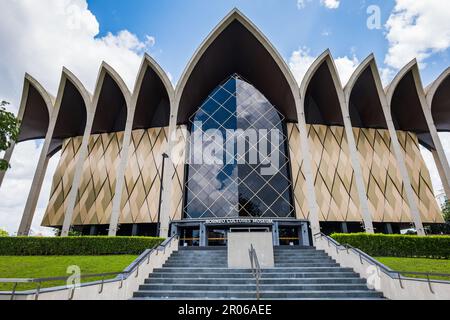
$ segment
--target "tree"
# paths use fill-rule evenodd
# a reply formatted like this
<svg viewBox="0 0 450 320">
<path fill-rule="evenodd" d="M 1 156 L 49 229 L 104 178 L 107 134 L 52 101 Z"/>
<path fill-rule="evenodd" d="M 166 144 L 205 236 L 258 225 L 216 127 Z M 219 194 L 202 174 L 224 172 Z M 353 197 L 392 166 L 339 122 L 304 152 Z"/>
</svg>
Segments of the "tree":
<svg viewBox="0 0 450 320">
<path fill-rule="evenodd" d="M 442 211 L 444 219 L 449 225 L 450 223 L 450 201 L 448 200 L 447 199 L 445 203 L 442 207 Z"/>
<path fill-rule="evenodd" d="M 8 237 L 9 236 L 8 232 L 4 231 L 5 230 L 0 229 L 0 237 Z"/>
<path fill-rule="evenodd" d="M 19 135 L 20 123 L 13 113 L 6 111 L 5 106 L 9 105 L 9 103 L 5 101 L 1 101 L 0 104 L 0 151 L 6 151 L 10 147 L 13 142 L 17 141 Z M 6 171 L 9 167 L 9 163 L 5 160 L 0 160 L 0 171 Z"/>
<path fill-rule="evenodd" d="M 446 199 L 446 201 L 442 206 L 442 212 L 445 223 L 443 224 L 434 224 L 428 227 L 428 233 L 431 234 L 436 234 L 440 235 L 443 234 L 447 235 L 450 234 L 450 201 Z"/>
</svg>

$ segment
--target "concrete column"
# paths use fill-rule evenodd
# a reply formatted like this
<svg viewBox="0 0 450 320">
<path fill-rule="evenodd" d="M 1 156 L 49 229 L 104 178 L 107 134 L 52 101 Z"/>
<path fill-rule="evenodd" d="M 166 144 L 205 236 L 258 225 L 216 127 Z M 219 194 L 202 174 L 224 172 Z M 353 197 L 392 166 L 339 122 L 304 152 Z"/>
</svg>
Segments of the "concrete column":
<svg viewBox="0 0 450 320">
<path fill-rule="evenodd" d="M 280 245 L 279 232 L 279 224 L 278 222 L 274 222 L 273 227 L 272 234 L 273 232 L 273 244 L 274 246 L 278 246 Z"/>
<path fill-rule="evenodd" d="M 208 240 L 207 229 L 205 223 L 201 223 L 200 226 L 200 247 L 206 247 L 208 244 Z"/>
<path fill-rule="evenodd" d="M 93 225 L 90 227 L 90 236 L 95 236 L 97 233 L 97 226 Z"/>
<path fill-rule="evenodd" d="M 312 169 L 312 158 L 309 145 L 308 134 L 306 127 L 306 123 L 305 116 L 303 108 L 304 103 L 298 105 L 302 105 L 302 109 L 298 114 L 298 127 L 300 134 L 300 146 L 299 146 L 302 151 L 303 159 L 303 172 L 305 176 L 307 187 L 307 198 L 309 210 L 309 218 L 312 235 L 314 235 L 321 232 L 320 226 L 319 215 L 319 208 L 318 208 L 316 195 L 314 182 L 315 178 Z M 314 242 L 314 236 L 313 239 Z"/>
<path fill-rule="evenodd" d="M 406 166 L 406 162 L 404 152 L 399 142 L 395 125 L 392 118 L 390 102 L 389 103 L 385 92 L 382 88 L 381 80 L 378 75 L 375 80 L 380 98 L 390 137 L 392 146 L 397 162 L 397 163 L 404 185 L 408 203 L 413 220 L 417 231 L 419 235 L 425 235 L 425 232 L 418 207 L 417 198 L 411 184 L 411 180 Z M 378 70 L 374 64 L 371 65 L 373 74 L 378 74 Z"/>
<path fill-rule="evenodd" d="M 344 233 L 348 233 L 348 226 L 346 222 L 342 222 L 344 223 L 341 223 L 342 231 Z"/>
<path fill-rule="evenodd" d="M 391 223 L 387 223 L 385 224 L 386 228 L 386 233 L 389 234 L 393 234 L 393 231 Z"/>
<path fill-rule="evenodd" d="M 350 155 L 353 169 L 354 170 L 356 186 L 357 188 L 364 225 L 365 231 L 372 234 L 374 233 L 373 222 L 371 213 L 369 209 L 367 194 L 360 163 L 352 126 L 350 117 L 348 106 L 341 106 L 344 122 L 346 134 L 348 142 Z"/>
<path fill-rule="evenodd" d="M 301 227 L 301 231 L 302 237 L 301 236 L 302 241 L 301 245 L 306 246 L 311 246 L 309 234 L 308 230 L 308 226 L 307 223 L 302 223 Z"/>
<path fill-rule="evenodd" d="M 171 237 L 172 237 L 178 234 L 178 226 L 174 224 L 173 223 L 171 230 L 171 235 L 170 233 Z"/>
<path fill-rule="evenodd" d="M 440 178 L 443 185 L 444 191 L 446 195 L 447 199 L 450 199 L 450 186 L 446 177 L 444 168 L 441 163 L 439 156 L 436 150 L 433 150 L 432 153 L 435 163 L 437 167 Z"/>
<path fill-rule="evenodd" d="M 117 167 L 116 186 L 113 201 L 112 213 L 111 216 L 109 230 L 109 236 L 116 236 L 120 217 L 121 210 L 122 192 L 124 187 L 125 181 L 125 173 L 128 162 L 132 133 L 134 117 L 135 113 L 134 107 L 129 113 L 125 129 L 122 145 L 122 149 L 120 153 L 120 162 L 118 168 Z"/>
<path fill-rule="evenodd" d="M 10 148 L 7 149 L 4 155 L 3 160 L 8 161 L 6 162 L 10 163 L 12 156 L 16 144 L 17 143 L 13 142 L 10 147 Z M 1 188 L 3 181 L 7 171 L 0 171 L 0 188 Z"/>
<path fill-rule="evenodd" d="M 32 223 L 37 205 L 42 187 L 43 182 L 47 169 L 48 164 L 50 157 L 47 155 L 48 153 L 51 140 L 51 135 L 47 134 L 47 137 L 44 143 L 35 173 L 24 211 L 20 224 L 18 232 L 18 236 L 27 236 L 29 235 Z M 52 128 L 51 133 L 54 132 Z"/>
<path fill-rule="evenodd" d="M 383 107 L 383 109 L 385 116 L 390 136 L 393 150 L 396 157 L 398 167 L 400 171 L 404 185 L 408 203 L 410 210 L 412 216 L 417 230 L 421 229 L 420 236 L 425 234 L 422 223 L 415 193 L 412 187 L 411 180 L 406 166 L 404 153 L 398 139 L 397 133 L 389 110 Z"/>
<path fill-rule="evenodd" d="M 165 167 L 163 179 L 163 183 L 162 188 L 163 188 L 161 209 L 160 220 L 160 237 L 167 238 L 169 233 L 170 219 L 172 193 L 172 177 L 174 174 L 173 154 L 172 153 L 174 145 L 177 141 L 175 141 L 177 127 L 176 120 L 176 116 L 172 113 L 170 120 L 168 138 L 168 149 L 166 153 L 169 157 L 165 161 Z"/>
<path fill-rule="evenodd" d="M 73 218 L 73 215 L 76 203 L 78 192 L 82 177 L 84 164 L 88 156 L 88 147 L 91 134 L 94 117 L 95 112 L 91 108 L 87 107 L 87 118 L 85 130 L 80 148 L 77 156 L 74 177 L 72 183 L 71 189 L 68 196 L 67 201 L 67 210 L 64 216 L 63 229 L 62 227 L 61 236 L 64 237 L 68 237 Z"/>
<path fill-rule="evenodd" d="M 132 236 L 137 236 L 138 234 L 138 224 L 133 224 L 132 229 Z"/>
</svg>

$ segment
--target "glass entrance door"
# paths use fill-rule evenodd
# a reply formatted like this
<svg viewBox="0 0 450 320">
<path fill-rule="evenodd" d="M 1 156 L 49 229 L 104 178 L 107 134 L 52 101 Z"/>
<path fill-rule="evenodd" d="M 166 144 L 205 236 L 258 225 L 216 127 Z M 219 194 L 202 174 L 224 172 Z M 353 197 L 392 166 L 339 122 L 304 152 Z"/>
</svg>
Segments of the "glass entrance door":
<svg viewBox="0 0 450 320">
<path fill-rule="evenodd" d="M 279 226 L 279 244 L 282 246 L 297 246 L 301 244 L 301 231 L 299 226 Z"/>
<path fill-rule="evenodd" d="M 184 227 L 180 229 L 180 246 L 185 246 L 183 247 L 190 246 L 200 246 L 200 228 L 198 227 Z"/>
<path fill-rule="evenodd" d="M 208 235 L 207 241 L 208 245 L 209 246 L 226 246 L 227 244 L 227 240 L 228 236 L 229 228 L 225 227 L 210 227 L 212 228 L 208 228 L 207 236 Z"/>
</svg>

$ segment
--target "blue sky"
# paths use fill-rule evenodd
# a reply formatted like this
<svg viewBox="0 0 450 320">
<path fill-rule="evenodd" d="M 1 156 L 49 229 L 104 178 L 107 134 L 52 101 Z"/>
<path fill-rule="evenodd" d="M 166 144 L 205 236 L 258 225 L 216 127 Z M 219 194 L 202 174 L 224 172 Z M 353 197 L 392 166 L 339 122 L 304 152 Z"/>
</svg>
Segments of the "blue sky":
<svg viewBox="0 0 450 320">
<path fill-rule="evenodd" d="M 296 0 L 211 0 L 176 0 L 154 1 L 139 0 L 127 1 L 88 0 L 89 8 L 95 15 L 100 24 L 100 38 L 110 32 L 114 33 L 125 29 L 135 34 L 141 39 L 148 35 L 154 36 L 156 40 L 155 46 L 150 51 L 160 64 L 177 80 L 197 47 L 208 34 L 229 11 L 236 7 L 252 20 L 270 40 L 287 61 L 293 52 L 303 47 L 310 48 L 310 56 L 317 56 L 329 47 L 335 57 L 347 56 L 351 58 L 354 54 L 360 62 L 370 53 L 374 52 L 381 69 L 389 46 L 384 28 L 377 30 L 369 30 L 366 25 L 368 17 L 366 10 L 369 5 L 378 5 L 381 10 L 381 19 L 383 26 L 389 18 L 395 6 L 395 1 L 375 0 L 370 2 L 363 0 L 341 1 L 338 9 L 328 9 L 318 1 L 306 1 L 305 8 L 299 9 Z M 449 65 L 448 50 L 433 56 L 426 60 L 427 66 L 422 73 L 424 83 L 428 84 L 432 80 Z"/>
</svg>

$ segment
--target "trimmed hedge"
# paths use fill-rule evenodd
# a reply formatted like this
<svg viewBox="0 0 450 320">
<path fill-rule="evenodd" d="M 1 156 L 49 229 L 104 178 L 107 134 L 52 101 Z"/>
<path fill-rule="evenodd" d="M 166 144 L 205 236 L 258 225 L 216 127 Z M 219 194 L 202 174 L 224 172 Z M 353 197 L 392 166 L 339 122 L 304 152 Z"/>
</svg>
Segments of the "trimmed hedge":
<svg viewBox="0 0 450 320">
<path fill-rule="evenodd" d="M 149 249 L 161 243 L 165 240 L 161 238 L 143 237 L 6 237 L 0 239 L 0 256 L 58 256 L 81 255 L 87 256 L 102 255 L 118 255 L 129 254 L 138 255 L 147 249 Z"/>
<path fill-rule="evenodd" d="M 380 257 L 412 257 L 435 258 L 439 259 L 443 258 L 450 259 L 450 236 L 429 236 L 425 237 L 419 236 L 395 235 L 387 235 L 377 234 L 373 235 L 362 233 L 356 234 L 334 234 L 330 237 L 342 244 L 348 244 L 363 251 L 371 256 Z"/>
</svg>

